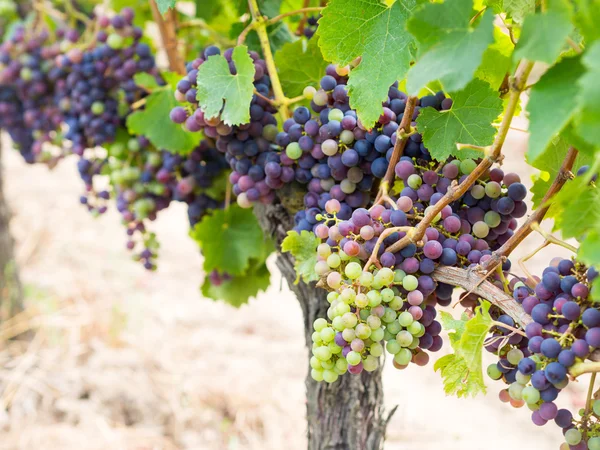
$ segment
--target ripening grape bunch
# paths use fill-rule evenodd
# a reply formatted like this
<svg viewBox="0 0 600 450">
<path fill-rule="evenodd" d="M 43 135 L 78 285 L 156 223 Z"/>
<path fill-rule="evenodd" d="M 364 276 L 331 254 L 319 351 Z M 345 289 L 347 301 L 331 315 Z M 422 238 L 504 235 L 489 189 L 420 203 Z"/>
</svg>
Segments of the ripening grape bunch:
<svg viewBox="0 0 600 450">
<path fill-rule="evenodd" d="M 23 106 L 14 89 L 8 86 L 0 86 L 0 129 L 5 130 L 9 135 L 14 145 L 19 151 L 27 163 L 32 163 L 36 161 L 32 149 L 34 141 L 31 131 L 25 124 L 23 114 Z"/>
<path fill-rule="evenodd" d="M 569 384 L 569 373 L 590 356 L 592 352 L 600 347 L 600 311 L 590 296 L 590 285 L 598 275 L 594 268 L 588 268 L 570 259 L 555 258 L 543 272 L 542 277 L 515 283 L 513 294 L 515 299 L 533 319 L 525 326 L 524 334 L 509 316 L 503 316 L 503 322 L 513 328 L 497 329 L 485 348 L 500 356 L 499 362 L 488 367 L 488 375 L 493 379 L 501 379 L 509 385 L 508 389 L 501 391 L 500 399 L 516 407 L 526 405 L 532 412 L 532 422 L 540 427 L 552 421 L 562 429 L 565 437 L 565 449 L 579 450 L 588 449 L 595 450 L 600 449 L 600 402 L 595 401 L 592 408 L 580 411 L 580 418 L 576 418 L 568 409 L 559 409 L 555 402 L 559 394 Z M 518 327 L 520 332 L 514 332 L 514 327 Z"/>
<path fill-rule="evenodd" d="M 234 126 L 226 124 L 219 116 L 208 118 L 199 106 L 196 91 L 198 70 L 208 58 L 221 54 L 221 50 L 213 45 L 205 49 L 201 56 L 186 65 L 187 75 L 179 81 L 175 95 L 176 99 L 185 105 L 173 108 L 169 115 L 173 122 L 182 124 L 190 132 L 203 132 L 205 136 L 215 140 L 216 148 L 223 153 L 232 171 L 230 178 L 238 203 L 243 206 L 250 206 L 252 202 L 258 201 L 268 204 L 274 200 L 273 190 L 282 187 L 284 183 L 292 181 L 293 173 L 267 173 L 265 167 L 270 161 L 279 164 L 279 155 L 273 147 L 273 141 L 277 131 L 277 121 L 274 115 L 277 110 L 265 99 L 272 98 L 270 79 L 267 73 L 265 61 L 254 51 L 247 52 L 255 65 L 254 86 L 259 95 L 254 94 L 250 107 L 250 123 Z M 235 63 L 232 59 L 233 48 L 223 51 L 223 56 L 228 63 L 232 74 L 236 73 Z"/>
</svg>

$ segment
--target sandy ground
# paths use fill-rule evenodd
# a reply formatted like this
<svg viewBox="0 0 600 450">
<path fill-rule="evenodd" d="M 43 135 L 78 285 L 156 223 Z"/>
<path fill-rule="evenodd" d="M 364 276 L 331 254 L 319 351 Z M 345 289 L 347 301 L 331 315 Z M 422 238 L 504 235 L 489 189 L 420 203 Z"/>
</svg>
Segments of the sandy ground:
<svg viewBox="0 0 600 450">
<path fill-rule="evenodd" d="M 0 348 L 0 380 L 6 386 L 0 397 L 0 449 L 125 450 L 183 449 L 206 450 L 293 450 L 305 448 L 304 391 L 307 351 L 304 347 L 300 308 L 273 266 L 271 289 L 239 309 L 201 297 L 198 288 L 202 280 L 201 257 L 188 235 L 185 210 L 177 205 L 162 213 L 154 226 L 162 245 L 158 272 L 149 274 L 130 259 L 124 247 L 125 236 L 115 211 L 95 220 L 77 203 L 81 187 L 74 161 L 66 161 L 51 172 L 44 167 L 25 166 L 16 152 L 4 151 L 7 196 L 15 215 L 12 225 L 31 312 L 13 325 L 35 327 L 38 331 L 31 345 Z M 496 399 L 502 385 L 490 381 L 487 395 L 471 399 L 444 397 L 440 376 L 430 366 L 397 372 L 389 363 L 384 372 L 386 407 L 400 405 L 389 426 L 386 450 L 497 450 L 509 448 L 557 449 L 562 438 L 558 428 L 550 424 L 540 430 L 531 423 L 529 410 L 514 410 Z M 506 166 L 521 173 L 525 182 L 530 180 L 523 161 L 523 133 L 515 132 L 508 137 Z M 551 257 L 562 252 L 554 248 L 536 255 L 528 266 L 536 274 Z M 584 382 L 561 396 L 566 405 L 581 405 Z M 542 241 L 535 236 L 518 253 L 523 256 Z M 11 330 L 0 328 L 2 337 Z M 437 356 L 449 352 L 445 347 Z"/>
</svg>

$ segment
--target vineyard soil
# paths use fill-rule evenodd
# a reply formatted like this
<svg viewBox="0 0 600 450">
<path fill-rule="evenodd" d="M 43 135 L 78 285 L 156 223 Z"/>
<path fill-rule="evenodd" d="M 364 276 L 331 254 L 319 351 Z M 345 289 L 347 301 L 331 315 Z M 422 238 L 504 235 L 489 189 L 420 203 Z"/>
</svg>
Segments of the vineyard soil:
<svg viewBox="0 0 600 450">
<path fill-rule="evenodd" d="M 307 360 L 300 309 L 272 262 L 273 284 L 261 298 L 238 310 L 222 303 L 199 298 L 197 288 L 202 276 L 200 255 L 188 242 L 184 208 L 169 208 L 155 224 L 162 243 L 159 271 L 150 275 L 127 258 L 116 212 L 96 221 L 74 201 L 73 193 L 81 187 L 73 164 L 62 164 L 51 174 L 44 166 L 27 167 L 17 153 L 4 152 L 6 195 L 15 214 L 12 229 L 17 241 L 17 256 L 34 316 L 29 326 L 45 323 L 27 350 L 12 343 L 0 351 L 0 377 L 11 382 L 0 398 L 12 404 L 10 414 L 0 418 L 0 449 L 81 449 L 84 441 L 86 449 L 216 449 L 305 449 L 304 384 Z M 386 409 L 399 406 L 388 427 L 387 450 L 425 450 L 443 447 L 447 450 L 496 450 L 516 446 L 538 450 L 551 448 L 560 438 L 559 428 L 536 429 L 525 410 L 514 410 L 496 400 L 500 386 L 489 383 L 488 395 L 467 400 L 443 396 L 442 381 L 430 366 L 398 372 L 388 364 L 384 371 Z M 506 146 L 506 166 L 519 171 L 526 182 L 523 133 L 513 132 Z M 540 252 L 527 266 L 535 272 L 560 251 L 553 247 L 549 252 Z M 583 401 L 584 378 L 568 387 L 579 395 L 565 395 L 563 401 Z M 514 255 L 523 256 L 541 241 L 533 235 Z M 9 350 L 20 355 L 11 361 L 8 357 Z"/>
</svg>

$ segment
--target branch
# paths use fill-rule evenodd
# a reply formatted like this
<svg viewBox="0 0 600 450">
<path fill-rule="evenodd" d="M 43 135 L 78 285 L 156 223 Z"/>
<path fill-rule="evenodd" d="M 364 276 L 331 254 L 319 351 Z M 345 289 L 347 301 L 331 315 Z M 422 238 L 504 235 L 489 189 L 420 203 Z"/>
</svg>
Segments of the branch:
<svg viewBox="0 0 600 450">
<path fill-rule="evenodd" d="M 266 27 L 266 21 L 260 12 L 257 0 L 248 0 L 249 7 L 260 43 L 263 53 L 264 58 L 270 78 L 275 100 L 278 104 L 282 105 L 279 109 L 279 113 L 283 122 L 289 118 L 289 111 L 286 104 L 286 97 L 284 93 L 279 79 L 272 52 Z"/>
<path fill-rule="evenodd" d="M 468 270 L 455 267 L 443 266 L 439 266 L 431 275 L 435 281 L 445 283 L 454 286 L 460 287 L 465 290 L 471 292 L 488 301 L 502 310 L 511 317 L 523 328 L 534 320 L 525 312 L 520 304 L 511 296 L 498 288 L 488 281 L 482 281 L 480 276 L 473 271 Z"/>
<path fill-rule="evenodd" d="M 163 45 L 167 54 L 170 70 L 178 73 L 182 75 L 186 73 L 184 61 L 178 51 L 178 43 L 176 33 L 176 27 L 175 23 L 176 15 L 176 11 L 170 9 L 165 15 L 165 20 L 161 15 L 155 0 L 151 0 L 150 3 L 154 19 L 159 29 Z"/>
<path fill-rule="evenodd" d="M 409 96 L 407 100 L 405 108 L 401 122 L 397 130 L 396 140 L 387 170 L 381 183 L 375 200 L 375 204 L 379 203 L 383 195 L 387 194 L 390 185 L 393 181 L 395 176 L 395 167 L 403 153 L 405 147 L 409 138 L 408 136 L 402 137 L 402 131 L 406 134 L 410 133 L 412 118 L 416 104 L 419 99 L 415 96 Z"/>
<path fill-rule="evenodd" d="M 458 184 L 454 183 L 449 187 L 447 192 L 441 200 L 436 203 L 417 226 L 414 233 L 409 233 L 400 240 L 385 250 L 393 253 L 402 249 L 411 243 L 415 243 L 421 240 L 424 235 L 426 230 L 442 209 L 465 194 L 468 190 L 492 165 L 492 164 L 500 159 L 502 147 L 506 138 L 513 117 L 516 111 L 520 99 L 520 95 L 526 85 L 527 79 L 533 67 L 534 63 L 525 60 L 520 63 L 515 76 L 511 84 L 511 89 L 508 102 L 505 113 L 496 137 L 493 144 L 486 153 L 485 157 L 473 171 L 462 183 Z"/>
<path fill-rule="evenodd" d="M 535 223 L 541 223 L 550 207 L 550 201 L 561 189 L 566 182 L 570 177 L 572 168 L 578 153 L 579 152 L 572 146 L 568 151 L 559 171 L 550 187 L 542 200 L 541 207 L 531 214 L 520 228 L 508 239 L 506 243 L 493 253 L 490 259 L 481 266 L 481 270 L 487 272 L 492 271 L 528 236 L 532 230 L 531 226 Z"/>
</svg>

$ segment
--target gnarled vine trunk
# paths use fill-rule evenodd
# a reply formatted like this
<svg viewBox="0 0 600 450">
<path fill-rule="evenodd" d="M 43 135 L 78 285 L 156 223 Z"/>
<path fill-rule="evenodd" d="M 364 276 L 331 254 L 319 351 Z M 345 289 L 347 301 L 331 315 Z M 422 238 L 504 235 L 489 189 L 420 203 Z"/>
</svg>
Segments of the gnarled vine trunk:
<svg viewBox="0 0 600 450">
<path fill-rule="evenodd" d="M 383 389 L 380 369 L 370 373 L 363 371 L 360 376 L 342 376 L 335 384 L 317 383 L 311 378 L 309 373 L 306 380 L 307 398 L 308 450 L 378 450 L 382 448 L 388 419 L 384 413 L 383 400 Z M 312 324 L 316 318 L 325 317 L 328 305 L 325 291 L 316 287 L 314 283 L 308 284 L 302 283 L 294 284 L 296 277 L 293 258 L 289 253 L 278 254 L 277 264 L 291 289 L 295 293 L 303 311 L 306 346 L 311 347 Z M 280 204 L 267 205 L 259 205 L 254 208 L 263 229 L 275 238 L 278 246 L 286 236 L 287 231 L 293 229 L 293 221 L 289 212 Z"/>
<path fill-rule="evenodd" d="M 10 213 L 4 197 L 3 188 L 2 147 L 0 142 L 0 320 L 5 320 L 13 316 L 23 309 L 23 296 L 22 289 L 14 256 L 14 246 L 11 234 L 9 228 Z"/>
</svg>

